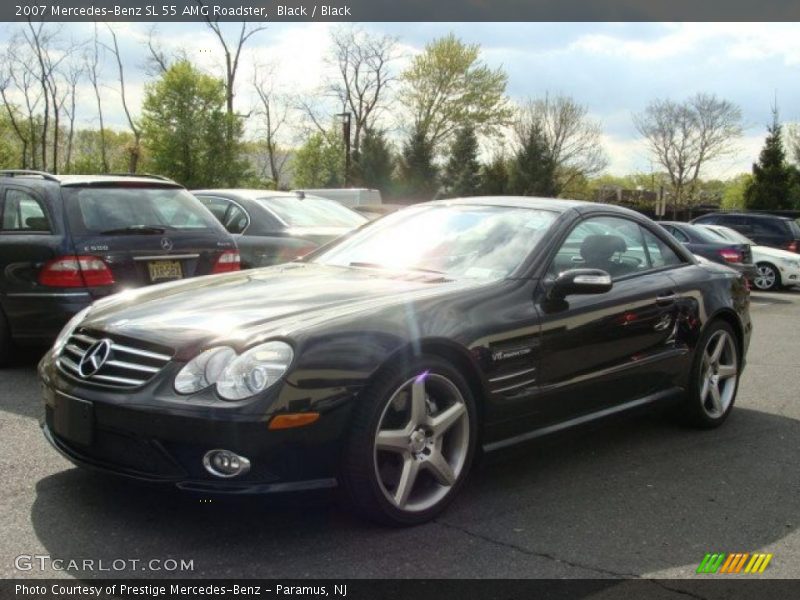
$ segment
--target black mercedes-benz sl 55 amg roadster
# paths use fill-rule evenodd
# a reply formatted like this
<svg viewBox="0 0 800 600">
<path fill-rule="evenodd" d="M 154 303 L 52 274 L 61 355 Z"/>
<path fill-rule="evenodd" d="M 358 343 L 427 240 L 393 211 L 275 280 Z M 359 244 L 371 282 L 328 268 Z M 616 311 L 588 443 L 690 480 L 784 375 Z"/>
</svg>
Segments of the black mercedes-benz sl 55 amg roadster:
<svg viewBox="0 0 800 600">
<path fill-rule="evenodd" d="M 454 499 L 476 455 L 631 409 L 664 402 L 691 425 L 709 428 L 722 424 L 732 410 L 751 334 L 748 289 L 742 277 L 726 267 L 696 259 L 666 232 L 636 212 L 601 204 L 533 198 L 492 197 L 444 200 L 412 206 L 367 225 L 294 263 L 125 291 L 96 303 L 69 322 L 39 366 L 45 403 L 44 434 L 54 447 L 77 465 L 200 492 L 258 493 L 340 486 L 360 514 L 394 524 L 416 524 L 432 518 Z"/>
</svg>

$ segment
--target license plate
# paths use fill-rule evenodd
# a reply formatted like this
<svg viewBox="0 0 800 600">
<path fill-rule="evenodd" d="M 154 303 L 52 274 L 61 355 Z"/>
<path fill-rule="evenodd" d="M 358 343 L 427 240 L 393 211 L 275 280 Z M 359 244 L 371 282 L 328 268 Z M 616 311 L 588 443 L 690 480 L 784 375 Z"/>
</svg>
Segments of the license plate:
<svg viewBox="0 0 800 600">
<path fill-rule="evenodd" d="M 148 263 L 149 274 L 151 282 L 154 282 L 167 280 L 182 279 L 182 274 L 181 263 L 177 261 L 159 260 L 161 261 L 153 261 Z"/>
<path fill-rule="evenodd" d="M 55 433 L 61 437 L 78 444 L 87 445 L 92 444 L 94 425 L 93 404 L 88 401 L 72 398 L 57 396 L 55 400 L 53 419 L 53 426 Z"/>
</svg>

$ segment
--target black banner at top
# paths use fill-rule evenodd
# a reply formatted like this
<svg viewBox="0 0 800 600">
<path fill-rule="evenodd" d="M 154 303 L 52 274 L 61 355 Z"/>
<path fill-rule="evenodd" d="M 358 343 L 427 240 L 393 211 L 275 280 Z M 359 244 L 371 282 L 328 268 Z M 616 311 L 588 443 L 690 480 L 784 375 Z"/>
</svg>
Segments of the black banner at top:
<svg viewBox="0 0 800 600">
<path fill-rule="evenodd" d="M 177 22 L 202 20 L 277 22 L 341 21 L 348 22 L 418 22 L 613 21 L 800 21 L 800 3 L 795 0 L 668 0 L 151 0 L 3 0 L 0 4 L 0 21 L 44 20 L 54 22 L 107 21 Z"/>
</svg>

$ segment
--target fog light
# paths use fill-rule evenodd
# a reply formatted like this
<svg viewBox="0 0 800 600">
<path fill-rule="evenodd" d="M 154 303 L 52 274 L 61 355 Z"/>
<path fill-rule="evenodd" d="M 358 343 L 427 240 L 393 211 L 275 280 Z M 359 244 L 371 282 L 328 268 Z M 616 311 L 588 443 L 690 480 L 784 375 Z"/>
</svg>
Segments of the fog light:
<svg viewBox="0 0 800 600">
<path fill-rule="evenodd" d="M 247 473 L 250 468 L 250 460 L 229 450 L 220 449 L 216 449 L 207 452 L 203 458 L 203 464 L 206 470 L 211 474 L 217 477 L 226 478 L 232 478 Z"/>
</svg>

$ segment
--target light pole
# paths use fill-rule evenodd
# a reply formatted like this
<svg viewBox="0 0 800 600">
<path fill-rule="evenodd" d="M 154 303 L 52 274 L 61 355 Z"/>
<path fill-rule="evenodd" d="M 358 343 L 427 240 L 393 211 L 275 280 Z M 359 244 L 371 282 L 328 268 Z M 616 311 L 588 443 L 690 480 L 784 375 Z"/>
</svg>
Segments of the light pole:
<svg viewBox="0 0 800 600">
<path fill-rule="evenodd" d="M 341 119 L 345 150 L 344 188 L 349 186 L 351 160 L 350 141 L 350 135 L 352 114 L 348 110 L 348 112 L 339 113 L 335 115 Z"/>
</svg>

